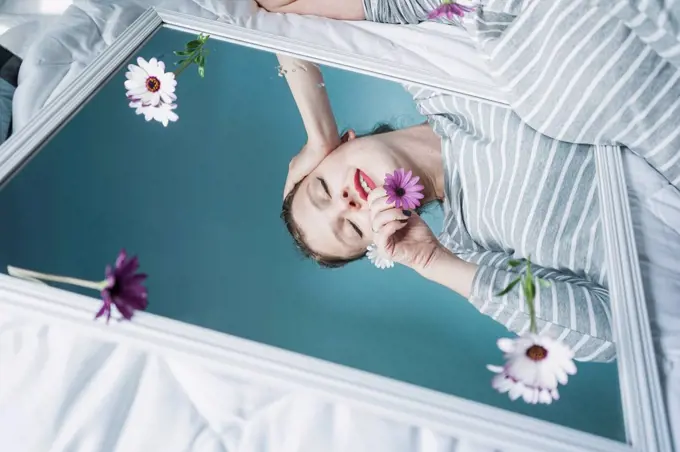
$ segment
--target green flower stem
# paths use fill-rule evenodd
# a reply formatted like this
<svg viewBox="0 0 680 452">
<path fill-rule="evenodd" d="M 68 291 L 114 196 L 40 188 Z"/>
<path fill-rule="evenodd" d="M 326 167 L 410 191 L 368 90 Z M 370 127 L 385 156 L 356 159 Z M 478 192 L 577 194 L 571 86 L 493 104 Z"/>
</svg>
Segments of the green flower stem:
<svg viewBox="0 0 680 452">
<path fill-rule="evenodd" d="M 107 282 L 105 281 L 96 282 L 73 278 L 41 273 L 15 267 L 9 265 L 7 269 L 10 276 L 28 280 L 38 280 L 55 282 L 78 286 L 99 291 L 103 290 L 106 286 Z"/>
<path fill-rule="evenodd" d="M 530 255 L 527 263 L 525 276 L 525 283 L 523 286 L 525 296 L 525 300 L 527 305 L 529 309 L 530 319 L 530 333 L 537 334 L 536 316 L 534 299 L 535 299 L 536 286 L 533 279 L 533 275 L 531 270 L 531 266 Z"/>
<path fill-rule="evenodd" d="M 525 292 L 525 300 L 527 305 L 528 305 L 530 317 L 530 333 L 537 334 L 536 316 L 534 298 L 534 294 Z M 533 281 L 529 273 L 525 277 L 529 279 L 530 283 L 533 284 Z"/>
<path fill-rule="evenodd" d="M 196 60 L 203 55 L 203 49 L 209 37 L 207 36 L 199 35 L 198 39 L 191 42 L 200 42 L 192 51 L 188 44 L 185 51 L 191 50 L 191 53 L 188 55 L 181 55 L 187 58 L 185 60 L 174 72 L 176 78 L 187 68 L 192 64 L 196 63 L 200 65 L 198 66 L 202 68 L 202 64 Z M 179 52 L 175 52 L 176 54 Z"/>
<path fill-rule="evenodd" d="M 177 77 L 187 68 L 192 64 L 193 64 L 198 52 L 202 47 L 202 45 L 194 51 L 174 72 L 176 78 Z"/>
</svg>

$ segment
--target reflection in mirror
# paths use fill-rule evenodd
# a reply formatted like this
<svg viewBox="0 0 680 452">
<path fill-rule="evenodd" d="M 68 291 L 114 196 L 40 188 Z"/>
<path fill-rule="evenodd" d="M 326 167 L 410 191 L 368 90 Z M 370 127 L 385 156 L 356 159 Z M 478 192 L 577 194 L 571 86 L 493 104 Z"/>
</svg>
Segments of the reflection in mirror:
<svg viewBox="0 0 680 452">
<path fill-rule="evenodd" d="M 588 149 L 552 140 L 537 134 L 506 109 L 414 86 L 404 87 L 389 81 L 210 39 L 200 47 L 210 52 L 201 75 L 190 66 L 178 76 L 172 93 L 156 92 L 178 105 L 164 126 L 139 109 L 143 89 L 129 105 L 123 96 L 127 69 L 123 69 L 0 191 L 0 264 L 98 280 L 97 270 L 123 247 L 139 255 L 148 278 L 150 312 L 623 441 L 624 433 L 611 332 L 607 277 L 596 188 L 595 163 Z M 485 366 L 504 362 L 496 340 L 532 331 L 563 342 L 574 351 L 579 371 L 560 389 L 560 401 L 534 405 L 499 394 L 490 384 L 494 375 Z M 164 28 L 137 53 L 148 61 L 154 57 L 170 65 L 192 35 Z M 533 363 L 559 354 L 552 345 L 525 346 L 517 356 Z M 369 246 L 382 263 L 396 264 L 381 271 L 365 255 Z M 525 293 L 533 287 L 534 303 L 527 305 Z M 530 258 L 533 279 L 523 279 Z M 499 295 L 517 277 L 522 283 Z M 162 87 L 172 84 L 158 75 Z"/>
</svg>

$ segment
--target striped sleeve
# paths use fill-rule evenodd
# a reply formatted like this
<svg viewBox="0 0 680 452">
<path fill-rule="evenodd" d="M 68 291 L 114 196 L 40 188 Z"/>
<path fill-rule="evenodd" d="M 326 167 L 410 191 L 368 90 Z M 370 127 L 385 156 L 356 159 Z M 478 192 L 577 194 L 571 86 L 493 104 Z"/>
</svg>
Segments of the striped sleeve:
<svg viewBox="0 0 680 452">
<path fill-rule="evenodd" d="M 438 0 L 363 0 L 365 14 L 366 20 L 374 22 L 398 24 L 416 24 L 426 20 L 429 12 L 437 8 L 442 2 Z"/>
<path fill-rule="evenodd" d="M 404 24 L 416 24 L 427 20 L 428 13 L 440 6 L 443 2 L 440 0 L 363 0 L 365 14 L 366 20 L 381 23 Z M 533 0 L 487 0 L 482 8 L 486 11 L 514 15 L 518 15 Z M 456 24 L 455 21 L 445 21 L 447 23 Z M 465 4 L 472 4 L 475 2 L 462 2 Z"/>
<path fill-rule="evenodd" d="M 607 362 L 615 358 L 615 346 L 613 342 L 608 292 L 598 285 L 578 276 L 540 267 L 532 264 L 532 269 L 535 276 L 550 282 L 549 287 L 543 287 L 536 281 L 537 293 L 535 302 L 538 332 L 562 341 L 575 351 L 575 359 L 582 361 L 592 361 Z M 485 251 L 483 252 L 466 252 L 458 255 L 463 259 L 478 265 L 469 300 L 481 313 L 489 316 L 513 332 L 520 334 L 529 332 L 530 318 L 524 299 L 523 291 L 515 289 L 502 296 L 495 296 L 500 292 L 520 274 L 509 267 L 510 256 L 499 252 Z"/>
<path fill-rule="evenodd" d="M 555 0 L 550 2 L 534 1 L 515 19 L 508 21 L 477 14 L 475 28 L 469 30 L 478 47 L 487 56 L 491 74 L 506 89 L 512 109 L 532 128 L 549 137 L 566 142 L 591 145 L 610 144 L 625 147 L 642 157 L 672 184 L 680 189 L 680 26 L 680 4 L 659 0 L 619 0 L 615 1 Z"/>
<path fill-rule="evenodd" d="M 614 9 L 618 18 L 624 23 L 646 44 L 655 50 L 658 55 L 671 63 L 676 67 L 680 69 L 680 3 L 664 0 L 619 0 L 615 2 L 608 0 L 603 5 L 603 0 L 597 0 L 601 6 Z"/>
</svg>

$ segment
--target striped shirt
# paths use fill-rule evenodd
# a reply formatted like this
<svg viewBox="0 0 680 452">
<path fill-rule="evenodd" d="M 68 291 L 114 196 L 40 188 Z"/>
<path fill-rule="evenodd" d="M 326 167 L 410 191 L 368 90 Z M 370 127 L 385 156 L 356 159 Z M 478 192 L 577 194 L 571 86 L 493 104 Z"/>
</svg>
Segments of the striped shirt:
<svg viewBox="0 0 680 452">
<path fill-rule="evenodd" d="M 615 357 L 615 348 L 612 342 L 611 321 L 598 197 L 595 164 L 590 146 L 570 144 L 549 138 L 533 130 L 509 109 L 439 93 L 413 86 L 408 88 L 415 98 L 420 112 L 427 117 L 434 130 L 442 139 L 442 151 L 445 173 L 444 227 L 439 239 L 449 249 L 463 259 L 478 265 L 469 300 L 477 309 L 519 334 L 529 331 L 530 319 L 522 291 L 516 289 L 501 297 L 495 296 L 519 275 L 507 265 L 510 259 L 531 258 L 535 275 L 551 282 L 549 288 L 537 285 L 536 306 L 538 332 L 563 340 L 574 349 L 577 359 L 607 361 Z"/>
<path fill-rule="evenodd" d="M 490 72 L 508 94 L 512 111 L 412 87 L 410 91 L 442 140 L 447 178 L 447 206 L 442 242 L 460 256 L 479 265 L 470 300 L 480 310 L 518 334 L 528 330 L 528 317 L 519 291 L 500 297 L 493 296 L 517 275 L 506 266 L 510 257 L 529 257 L 540 266 L 536 274 L 553 282 L 549 288 L 539 288 L 537 307 L 539 331 L 562 338 L 576 350 L 577 359 L 606 361 L 616 354 L 611 339 L 611 322 L 592 148 L 593 144 L 620 144 L 641 156 L 673 185 L 680 185 L 680 8 L 662 0 L 553 0 L 490 0 L 465 21 L 465 28 L 489 63 Z M 441 4 L 439 0 L 363 0 L 367 20 L 391 23 L 417 23 L 426 19 L 427 13 Z"/>
</svg>

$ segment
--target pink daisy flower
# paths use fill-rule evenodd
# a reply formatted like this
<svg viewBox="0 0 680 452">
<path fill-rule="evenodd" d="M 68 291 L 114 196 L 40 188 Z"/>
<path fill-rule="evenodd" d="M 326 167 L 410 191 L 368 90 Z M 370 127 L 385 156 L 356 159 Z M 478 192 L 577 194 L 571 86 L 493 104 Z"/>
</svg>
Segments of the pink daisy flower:
<svg viewBox="0 0 680 452">
<path fill-rule="evenodd" d="M 475 8 L 469 6 L 461 5 L 451 0 L 444 0 L 441 5 L 432 11 L 428 15 L 428 20 L 445 18 L 449 20 L 456 20 L 456 16 L 462 18 L 466 13 L 474 11 Z"/>
<path fill-rule="evenodd" d="M 419 177 L 413 176 L 411 171 L 406 172 L 403 168 L 395 170 L 394 174 L 386 174 L 384 187 L 388 195 L 387 203 L 394 203 L 396 208 L 410 209 L 414 209 L 420 205 L 420 199 L 424 198 L 422 191 L 425 186 L 418 184 Z"/>
</svg>

